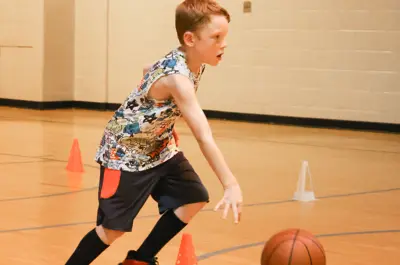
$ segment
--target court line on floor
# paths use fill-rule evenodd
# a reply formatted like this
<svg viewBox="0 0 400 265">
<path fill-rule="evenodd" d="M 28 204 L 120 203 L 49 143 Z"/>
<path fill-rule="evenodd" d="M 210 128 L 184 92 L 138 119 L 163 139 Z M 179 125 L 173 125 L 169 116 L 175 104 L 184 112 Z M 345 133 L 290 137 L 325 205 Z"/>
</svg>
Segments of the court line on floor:
<svg viewBox="0 0 400 265">
<path fill-rule="evenodd" d="M 263 139 L 252 137 L 242 138 L 239 136 L 228 136 L 216 135 L 215 137 L 218 139 L 231 139 L 244 140 L 256 142 L 269 143 L 286 145 L 301 146 L 306 146 L 319 148 L 323 148 L 337 150 L 345 150 L 361 152 L 385 153 L 390 154 L 394 154 L 399 155 L 400 153 L 399 151 L 382 150 L 376 149 L 355 148 L 336 146 L 329 145 L 325 145 L 313 143 L 292 142 L 286 141 L 280 141 L 268 139 Z"/>
<path fill-rule="evenodd" d="M 322 196 L 318 196 L 317 195 L 316 200 L 323 199 L 327 199 L 341 197 L 349 197 L 363 195 L 379 193 L 383 193 L 395 191 L 400 191 L 400 187 L 396 188 L 384 189 L 380 190 L 376 190 L 360 192 L 351 193 L 339 194 L 335 194 Z M 244 204 L 243 207 L 250 207 L 268 205 L 272 205 L 281 204 L 285 203 L 296 202 L 296 200 L 290 199 L 288 200 L 283 200 L 264 202 L 254 203 L 248 204 Z M 201 211 L 213 211 L 213 209 L 205 209 Z"/>
<path fill-rule="evenodd" d="M 30 156 L 18 154 L 4 153 L 0 153 L 0 155 L 9 156 L 24 158 L 30 158 L 43 159 L 47 157 L 44 155 L 34 156 Z"/>
<path fill-rule="evenodd" d="M 199 262 L 213 257 L 219 255 L 224 254 L 235 251 L 264 245 L 267 241 L 260 241 L 258 242 L 234 246 L 230 247 L 199 255 L 197 258 Z M 335 237 L 344 236 L 359 235 L 372 234 L 393 233 L 400 233 L 400 229 L 394 229 L 392 230 L 382 230 L 360 231 L 348 232 L 336 233 L 322 234 L 318 234 L 315 236 L 321 238 L 328 237 Z M 260 253 L 260 258 L 261 256 L 261 251 Z"/>
<path fill-rule="evenodd" d="M 0 153 L 0 155 L 9 156 L 19 157 L 24 158 L 33 158 L 42 159 L 42 161 L 48 161 L 51 162 L 51 161 L 56 162 L 62 162 L 66 163 L 68 162 L 67 160 L 63 160 L 51 158 L 47 156 L 29 156 L 16 154 L 4 153 Z M 99 167 L 99 165 L 83 164 L 84 167 L 86 167 L 98 169 Z M 40 162 L 42 162 L 41 161 L 37 161 Z"/>
<path fill-rule="evenodd" d="M 7 201 L 20 200 L 24 200 L 40 198 L 46 197 L 61 196 L 75 193 L 80 192 L 89 191 L 97 188 L 97 186 L 88 188 L 82 190 L 67 192 L 50 194 L 33 196 L 16 198 L 0 199 L 0 202 Z M 400 186 L 399 188 L 394 188 L 381 190 L 377 190 L 360 192 L 353 193 L 337 194 L 322 196 L 318 196 L 317 199 L 331 198 L 338 197 L 344 197 L 360 195 L 367 194 L 387 192 L 393 191 L 400 190 Z M 49 158 L 44 156 L 40 157 L 36 157 L 20 155 L 16 154 L 0 153 L 0 155 L 6 155 L 18 157 L 29 158 L 39 158 L 49 162 L 53 161 L 56 162 L 67 162 L 67 161 Z M 295 200 L 284 200 L 280 201 L 263 202 L 243 205 L 246 207 L 259 206 L 272 204 L 276 204 L 292 202 Z M 87 164 L 82 164 L 86 167 L 94 168 L 98 169 L 98 166 Z M 212 209 L 205 209 L 202 211 L 212 211 Z"/>
<path fill-rule="evenodd" d="M 39 195 L 35 196 L 23 197 L 18 197 L 10 198 L 0 199 L 0 203 L 3 202 L 17 201 L 33 199 L 44 198 L 60 196 L 73 194 L 83 192 L 94 190 L 97 190 L 98 187 L 96 186 L 94 187 L 92 187 L 78 190 L 65 192 L 56 193 Z"/>
<path fill-rule="evenodd" d="M 62 227 L 69 226 L 81 225 L 95 223 L 93 222 L 76 222 L 78 223 L 58 224 L 46 226 L 30 227 L 19 228 L 8 230 L 0 230 L 0 233 L 15 232 L 19 231 L 34 230 L 38 230 L 45 229 Z M 342 196 L 350 197 L 350 196 L 370 194 L 377 193 L 381 193 L 400 190 L 400 188 L 392 188 L 394 189 L 376 190 L 368 192 L 357 192 L 359 193 L 340 195 L 341 194 L 334 195 L 330 195 L 322 197 L 318 197 L 324 199 L 339 197 Z M 262 203 L 246 204 L 243 206 L 246 207 L 259 206 L 266 205 L 286 203 L 294 202 L 294 200 L 282 200 L 280 201 L 274 201 Z M 158 214 L 151 214 L 153 215 L 138 216 L 137 219 L 148 218 L 155 218 L 161 216 Z M 204 209 L 199 212 L 208 212 L 215 211 L 211 208 L 207 209 Z M 93 189 L 95 188 L 90 188 Z"/>
<path fill-rule="evenodd" d="M 91 187 L 73 191 L 56 193 L 47 194 L 23 197 L 19 197 L 0 199 L 0 203 L 2 202 L 17 201 L 34 199 L 51 197 L 68 195 L 83 192 L 90 191 L 95 189 L 99 186 L 93 186 L 95 187 Z M 5 155 L 18 157 L 25 158 L 32 158 L 43 159 L 39 161 L 30 161 L 31 163 L 34 162 L 64 162 L 66 163 L 68 161 L 54 159 L 43 156 L 28 156 L 15 154 L 1 153 L 0 154 L 1 155 Z M 98 166 L 95 166 L 87 164 L 83 164 L 85 168 L 86 167 L 93 168 L 98 168 Z M 0 165 L 3 165 L 7 163 L 5 163 L 0 163 Z M 26 164 L 29 161 L 25 161 Z M 19 163 L 23 163 L 25 162 L 21 162 Z"/>
<path fill-rule="evenodd" d="M 362 195 L 367 194 L 382 193 L 394 191 L 399 191 L 400 189 L 400 187 L 396 187 L 398 188 L 393 188 L 378 190 L 366 191 L 358 192 L 343 194 L 335 194 L 322 196 L 318 196 L 317 199 L 334 198 L 341 197 L 345 197 Z"/>
<path fill-rule="evenodd" d="M 88 221 L 84 222 L 79 222 L 62 224 L 58 224 L 45 226 L 29 227 L 20 228 L 4 230 L 0 230 L 0 233 L 6 233 L 17 232 L 26 231 L 39 230 L 56 228 L 63 227 L 73 226 L 82 225 L 91 224 L 95 225 L 97 223 L 94 221 Z M 153 215 L 149 215 L 139 216 L 135 219 L 140 219 L 153 218 L 158 216 L 160 215 L 151 214 Z"/>
<path fill-rule="evenodd" d="M 40 163 L 53 162 L 49 160 L 45 160 L 41 159 L 43 160 L 27 161 L 16 161 L 4 162 L 0 162 L 0 165 L 8 165 L 23 164 L 36 163 Z"/>
</svg>

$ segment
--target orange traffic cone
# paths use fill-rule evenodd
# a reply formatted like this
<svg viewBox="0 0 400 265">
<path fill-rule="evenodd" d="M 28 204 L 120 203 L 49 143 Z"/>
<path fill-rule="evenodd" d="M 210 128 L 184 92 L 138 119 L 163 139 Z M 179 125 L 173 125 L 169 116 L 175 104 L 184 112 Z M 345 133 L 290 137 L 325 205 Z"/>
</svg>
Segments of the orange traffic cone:
<svg viewBox="0 0 400 265">
<path fill-rule="evenodd" d="M 176 265 L 198 265 L 197 260 L 192 240 L 192 236 L 188 233 L 184 233 L 182 237 L 181 243 L 176 263 Z"/>
<path fill-rule="evenodd" d="M 77 139 L 74 139 L 72 147 L 70 151 L 70 153 L 68 163 L 66 169 L 71 172 L 84 172 L 83 164 L 82 163 L 81 154 L 78 141 Z"/>
</svg>

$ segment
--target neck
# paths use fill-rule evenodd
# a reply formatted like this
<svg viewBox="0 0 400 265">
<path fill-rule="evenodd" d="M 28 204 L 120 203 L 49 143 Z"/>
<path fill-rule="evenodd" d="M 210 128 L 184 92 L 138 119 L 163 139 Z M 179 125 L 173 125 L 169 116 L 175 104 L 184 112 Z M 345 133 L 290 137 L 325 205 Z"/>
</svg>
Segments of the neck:
<svg viewBox="0 0 400 265">
<path fill-rule="evenodd" d="M 197 57 L 193 50 L 189 49 L 190 48 L 182 47 L 182 45 L 179 49 L 183 52 L 185 53 L 186 60 L 189 70 L 195 74 L 197 74 L 198 73 L 202 64 L 202 63 L 199 59 L 195 58 Z"/>
</svg>

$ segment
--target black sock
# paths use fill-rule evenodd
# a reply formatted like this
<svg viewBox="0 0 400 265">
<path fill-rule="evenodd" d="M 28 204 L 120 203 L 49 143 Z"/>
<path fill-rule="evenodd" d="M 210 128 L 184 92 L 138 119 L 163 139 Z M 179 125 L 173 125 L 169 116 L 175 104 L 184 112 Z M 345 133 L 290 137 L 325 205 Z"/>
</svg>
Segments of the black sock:
<svg viewBox="0 0 400 265">
<path fill-rule="evenodd" d="M 170 210 L 162 216 L 153 229 L 149 235 L 145 240 L 138 250 L 137 253 L 138 258 L 146 260 L 155 257 L 158 252 L 177 234 L 184 228 L 187 224 L 181 221 L 175 214 L 173 210 Z"/>
<path fill-rule="evenodd" d="M 82 239 L 74 252 L 65 265 L 88 265 L 98 257 L 103 251 L 107 249 L 109 245 L 107 245 L 101 240 L 97 234 L 95 228 L 85 235 Z"/>
</svg>

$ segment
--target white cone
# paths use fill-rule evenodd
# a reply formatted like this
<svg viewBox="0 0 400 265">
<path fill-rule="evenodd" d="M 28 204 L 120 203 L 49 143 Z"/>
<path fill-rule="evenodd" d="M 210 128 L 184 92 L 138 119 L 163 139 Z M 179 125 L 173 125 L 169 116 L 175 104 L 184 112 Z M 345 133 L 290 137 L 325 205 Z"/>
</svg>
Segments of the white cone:
<svg viewBox="0 0 400 265">
<path fill-rule="evenodd" d="M 303 161 L 301 169 L 299 175 L 299 177 L 297 185 L 297 190 L 294 194 L 293 200 L 302 201 L 306 202 L 316 200 L 312 185 L 311 175 L 308 163 L 307 161 Z M 310 190 L 306 190 L 307 179 L 309 180 Z"/>
</svg>

